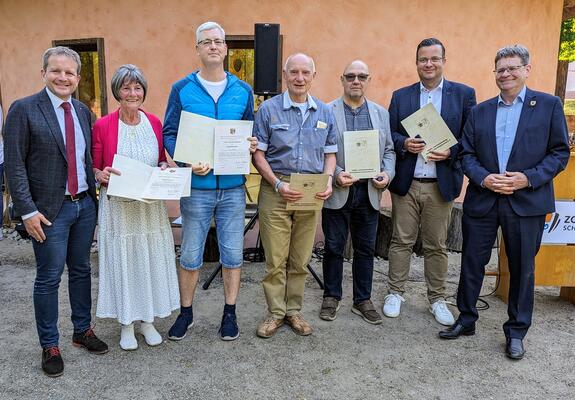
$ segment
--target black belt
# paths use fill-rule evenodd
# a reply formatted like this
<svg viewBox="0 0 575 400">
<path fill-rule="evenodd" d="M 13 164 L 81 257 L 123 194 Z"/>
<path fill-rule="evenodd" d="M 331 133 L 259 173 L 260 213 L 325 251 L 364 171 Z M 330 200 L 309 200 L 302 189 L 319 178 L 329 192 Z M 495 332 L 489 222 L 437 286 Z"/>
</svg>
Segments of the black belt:
<svg viewBox="0 0 575 400">
<path fill-rule="evenodd" d="M 70 195 L 66 195 L 64 196 L 64 200 L 66 200 L 74 202 L 84 199 L 88 194 L 88 192 L 87 191 L 83 191 L 85 192 L 78 193 L 74 196 Z"/>
<path fill-rule="evenodd" d="M 415 177 L 412 179 L 421 183 L 435 183 L 439 180 L 436 178 L 421 178 Z"/>
</svg>

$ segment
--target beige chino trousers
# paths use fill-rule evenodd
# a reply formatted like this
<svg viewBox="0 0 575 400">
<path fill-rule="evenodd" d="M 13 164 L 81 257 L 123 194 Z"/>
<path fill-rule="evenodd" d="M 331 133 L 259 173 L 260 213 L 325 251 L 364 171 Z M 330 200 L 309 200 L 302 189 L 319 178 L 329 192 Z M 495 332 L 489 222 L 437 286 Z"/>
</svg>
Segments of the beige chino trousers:
<svg viewBox="0 0 575 400">
<path fill-rule="evenodd" d="M 448 266 L 448 258 L 445 244 L 451 216 L 452 202 L 446 202 L 442 197 L 437 183 L 424 183 L 414 180 L 408 192 L 404 197 L 392 193 L 392 220 L 393 230 L 389 253 L 389 275 L 388 284 L 390 293 L 404 294 L 404 285 L 408 280 L 412 250 L 417 238 L 419 229 L 421 225 L 422 243 L 424 258 L 424 274 L 427 287 L 427 298 L 432 305 L 436 300 L 445 299 L 445 282 Z"/>
<path fill-rule="evenodd" d="M 319 215 L 320 211 L 298 211 L 286 210 L 286 201 L 262 178 L 259 195 L 259 224 L 261 237 L 266 259 L 266 273 L 262 283 L 267 302 L 269 315 L 279 319 L 299 313 L 302 309 L 306 277 L 308 273 L 307 266 L 310 260 L 314 242 Z M 287 181 L 286 177 L 281 179 Z"/>
</svg>

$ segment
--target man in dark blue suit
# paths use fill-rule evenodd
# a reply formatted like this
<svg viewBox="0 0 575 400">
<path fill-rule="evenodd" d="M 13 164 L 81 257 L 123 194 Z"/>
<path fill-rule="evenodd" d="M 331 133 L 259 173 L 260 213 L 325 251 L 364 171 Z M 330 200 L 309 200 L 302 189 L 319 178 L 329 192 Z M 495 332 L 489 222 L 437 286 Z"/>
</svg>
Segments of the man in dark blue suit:
<svg viewBox="0 0 575 400">
<path fill-rule="evenodd" d="M 498 96 L 482 103 L 473 109 L 464 129 L 461 154 L 463 169 L 469 180 L 464 203 L 462 265 L 457 300 L 460 315 L 456 323 L 438 335 L 445 339 L 454 339 L 462 335 L 473 335 L 478 314 L 476 304 L 493 244 L 500 226 L 502 232 L 509 264 L 510 280 L 508 311 L 509 320 L 502 326 L 506 337 L 506 355 L 513 359 L 521 359 L 525 352 L 522 341 L 531 325 L 534 291 L 534 259 L 540 247 L 545 215 L 555 210 L 552 180 L 566 166 L 569 156 L 567 128 L 561 101 L 556 97 L 529 89 L 524 85 L 531 69 L 528 50 L 524 46 L 516 45 L 500 49 L 495 58 L 495 81 L 501 92 Z"/>
<path fill-rule="evenodd" d="M 91 326 L 91 281 L 90 250 L 97 218 L 95 181 L 90 153 L 91 143 L 90 114 L 87 107 L 72 97 L 80 80 L 81 59 L 76 52 L 66 47 L 53 47 L 44 52 L 42 74 L 45 88 L 33 95 L 15 101 L 11 106 L 7 116 L 5 127 L 6 170 L 16 217 L 21 217 L 28 233 L 32 237 L 37 266 L 33 297 L 37 329 L 42 352 L 42 368 L 45 374 L 52 377 L 63 375 L 64 365 L 59 348 L 58 315 L 58 291 L 65 264 L 68 268 L 68 288 L 74 331 L 72 339 L 74 345 L 85 348 L 92 353 L 102 354 L 108 351 L 107 345 L 96 337 Z"/>
<path fill-rule="evenodd" d="M 451 325 L 455 321 L 445 302 L 445 280 L 447 272 L 447 253 L 445 245 L 453 201 L 460 193 L 463 180 L 463 174 L 458 159 L 459 143 L 444 152 L 433 152 L 426 161 L 420 154 L 426 145 L 421 138 L 410 138 L 400 122 L 404 119 L 431 102 L 444 120 L 456 139 L 460 139 L 462 130 L 470 110 L 476 103 L 474 90 L 462 84 L 448 81 L 443 78 L 443 68 L 446 62 L 444 46 L 438 39 L 424 39 L 417 47 L 416 64 L 420 82 L 394 91 L 389 109 L 391 131 L 397 157 L 395 177 L 390 186 L 393 206 L 392 211 L 393 230 L 389 254 L 389 293 L 386 297 L 383 312 L 387 317 L 397 317 L 400 312 L 401 303 L 405 301 L 402 297 L 409 273 L 412 252 L 421 226 L 424 260 L 424 267 L 430 311 L 438 322 L 444 325 Z"/>
</svg>

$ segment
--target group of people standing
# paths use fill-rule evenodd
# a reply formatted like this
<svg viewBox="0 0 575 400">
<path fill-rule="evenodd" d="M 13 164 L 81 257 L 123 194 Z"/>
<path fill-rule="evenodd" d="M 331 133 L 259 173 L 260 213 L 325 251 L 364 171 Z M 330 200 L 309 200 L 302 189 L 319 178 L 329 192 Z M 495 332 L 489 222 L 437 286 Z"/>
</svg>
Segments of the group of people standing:
<svg viewBox="0 0 575 400">
<path fill-rule="evenodd" d="M 545 214 L 554 209 L 552 178 L 564 168 L 569 157 L 566 123 L 559 99 L 524 86 L 531 68 L 527 49 L 516 44 L 497 51 L 494 74 L 500 95 L 477 106 L 473 88 L 444 79 L 445 47 L 433 37 L 418 44 L 415 61 L 419 82 L 393 92 L 389 111 L 365 97 L 372 77 L 367 64 L 359 59 L 348 63 L 341 77 L 343 95 L 327 105 L 309 93 L 316 73 L 314 59 L 300 52 L 287 57 L 283 70 L 287 91 L 264 102 L 256 113 L 250 147 L 253 163 L 262 177 L 259 198 L 259 226 L 266 259 L 266 272 L 263 282 L 268 314 L 257 327 L 258 337 L 271 338 L 284 323 L 304 337 L 314 331 L 302 314 L 305 283 L 320 211 L 286 210 L 286 203 L 300 199 L 303 194 L 289 187 L 292 173 L 328 174 L 328 184 L 315 195 L 325 201 L 321 216 L 325 242 L 323 273 L 325 288 L 319 318 L 330 322 L 336 318 L 342 298 L 343 254 L 349 231 L 353 245 L 353 312 L 372 325 L 383 321 L 371 299 L 376 232 L 382 191 L 391 190 L 393 231 L 389 255 L 389 289 L 382 311 L 388 317 L 400 316 L 413 246 L 421 230 L 429 309 L 439 323 L 449 327 L 438 335 L 445 340 L 474 334 L 478 314 L 475 306 L 498 227 L 502 228 L 510 265 L 509 319 L 504 326 L 507 356 L 518 360 L 524 356 L 523 339 L 530 325 L 533 305 L 534 259 L 539 247 Z M 21 217 L 32 240 L 38 268 L 33 292 L 36 323 L 42 351 L 42 370 L 49 376 L 61 376 L 64 366 L 58 345 L 58 288 L 65 264 L 68 268 L 74 344 L 100 355 L 109 347 L 93 333 L 91 322 L 90 248 L 98 219 L 99 275 L 97 317 L 115 319 L 121 324 L 120 347 L 125 350 L 136 350 L 135 321 L 149 346 L 162 344 L 162 335 L 153 327 L 154 320 L 180 310 L 167 335 L 170 340 L 182 340 L 194 323 L 193 305 L 207 234 L 214 219 L 223 270 L 224 302 L 219 337 L 227 341 L 239 338 L 236 310 L 243 256 L 243 236 L 245 205 L 245 178 L 240 175 L 215 175 L 210 164 L 193 165 L 191 196 L 180 199 L 183 231 L 182 251 L 178 268 L 167 211 L 163 202 L 146 203 L 107 196 L 106 187 L 112 174 L 122 174 L 111 166 L 115 153 L 166 169 L 166 152 L 173 157 L 182 110 L 224 120 L 254 120 L 254 99 L 251 87 L 223 69 L 227 50 L 223 27 L 208 21 L 196 30 L 196 48 L 201 68 L 173 84 L 163 122 L 141 108 L 149 88 L 140 68 L 124 64 L 113 74 L 111 87 L 120 108 L 91 125 L 89 109 L 72 97 L 80 79 L 81 63 L 77 53 L 65 47 L 48 48 L 43 57 L 42 75 L 46 87 L 37 94 L 15 101 L 8 112 L 5 129 L 5 166 L 16 215 Z M 453 200 L 460 194 L 464 173 L 470 178 L 464 203 L 462 268 L 457 299 L 460 316 L 455 320 L 444 299 L 447 268 L 446 240 Z M 448 150 L 421 157 L 425 144 L 421 138 L 410 138 L 400 121 L 431 102 L 459 142 Z M 358 130 L 379 130 L 380 172 L 372 179 L 357 179 L 345 171 L 343 132 Z M 96 205 L 96 181 L 100 186 L 98 212 Z"/>
</svg>

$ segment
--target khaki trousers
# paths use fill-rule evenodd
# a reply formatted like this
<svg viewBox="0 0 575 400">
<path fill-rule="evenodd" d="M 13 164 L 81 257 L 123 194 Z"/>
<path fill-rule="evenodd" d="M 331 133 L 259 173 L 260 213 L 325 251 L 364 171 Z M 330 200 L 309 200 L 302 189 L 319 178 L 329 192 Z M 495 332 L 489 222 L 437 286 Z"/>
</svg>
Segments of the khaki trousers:
<svg viewBox="0 0 575 400">
<path fill-rule="evenodd" d="M 279 319 L 299 313 L 302 308 L 307 270 L 307 266 L 311 257 L 319 214 L 319 211 L 296 211 L 286 210 L 286 202 L 266 181 L 262 180 L 259 195 L 259 223 L 261 238 L 265 253 L 266 261 L 266 274 L 262 283 L 268 307 L 269 314 L 275 318 Z"/>
<path fill-rule="evenodd" d="M 437 183 L 422 183 L 414 180 L 408 192 L 404 197 L 392 193 L 392 220 L 393 230 L 389 253 L 389 277 L 388 284 L 390 293 L 404 294 L 404 285 L 408 280 L 412 250 L 417 238 L 419 228 L 421 224 L 422 243 L 424 258 L 424 274 L 427 287 L 427 298 L 432 303 L 445 297 L 445 282 L 448 266 L 448 258 L 445 244 L 451 215 L 452 202 L 445 202 L 442 197 Z"/>
</svg>

